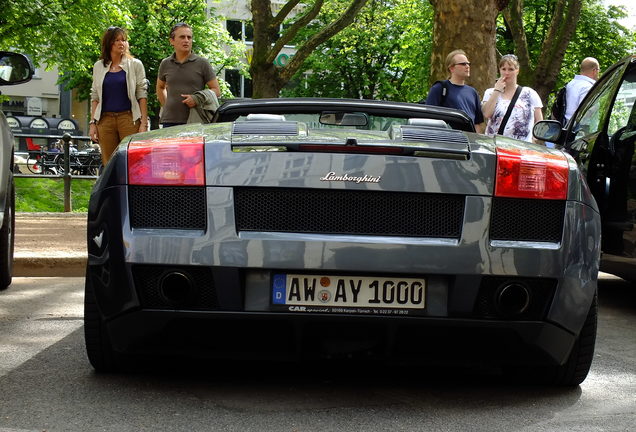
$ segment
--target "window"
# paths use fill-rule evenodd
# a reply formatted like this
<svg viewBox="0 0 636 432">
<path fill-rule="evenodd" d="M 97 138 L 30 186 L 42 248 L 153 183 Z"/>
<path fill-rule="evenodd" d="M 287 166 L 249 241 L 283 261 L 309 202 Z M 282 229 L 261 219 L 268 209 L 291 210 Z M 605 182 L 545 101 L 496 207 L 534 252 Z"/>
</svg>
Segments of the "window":
<svg viewBox="0 0 636 432">
<path fill-rule="evenodd" d="M 636 69 L 627 74 L 622 82 L 615 100 L 610 116 L 608 128 L 608 135 L 612 136 L 620 129 L 627 125 L 634 106 L 634 99 L 633 95 L 636 90 Z"/>
<path fill-rule="evenodd" d="M 233 39 L 237 41 L 249 42 L 253 42 L 254 32 L 253 25 L 251 21 L 227 20 L 226 23 L 226 27 L 228 32 Z"/>
<path fill-rule="evenodd" d="M 242 39 L 243 32 L 242 31 L 242 22 L 240 21 L 232 20 L 228 20 L 226 23 L 226 27 L 228 32 L 233 39 L 237 41 L 241 41 Z"/>
<path fill-rule="evenodd" d="M 224 79 L 230 85 L 230 90 L 235 97 L 241 97 L 248 98 L 252 96 L 252 80 L 241 75 L 238 70 L 226 69 Z"/>
<path fill-rule="evenodd" d="M 594 94 L 586 100 L 585 105 L 578 111 L 571 130 L 575 134 L 574 139 L 577 140 L 586 136 L 598 133 L 605 123 L 605 116 L 609 113 L 608 104 L 612 103 L 612 98 L 618 83 L 621 78 L 622 71 L 619 67 L 608 73 L 608 77 L 602 85 L 596 86 Z"/>
</svg>

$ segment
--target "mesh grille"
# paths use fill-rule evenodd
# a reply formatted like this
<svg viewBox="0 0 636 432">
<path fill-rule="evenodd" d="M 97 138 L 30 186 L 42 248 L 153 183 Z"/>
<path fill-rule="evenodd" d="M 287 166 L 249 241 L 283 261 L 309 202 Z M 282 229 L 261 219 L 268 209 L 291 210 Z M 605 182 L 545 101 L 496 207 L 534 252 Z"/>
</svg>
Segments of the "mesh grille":
<svg viewBox="0 0 636 432">
<path fill-rule="evenodd" d="M 337 190 L 250 188 L 235 188 L 234 192 L 237 231 L 260 231 L 397 236 L 459 238 L 461 234 L 465 196 L 455 195 L 360 191 Z"/>
<path fill-rule="evenodd" d="M 130 186 L 128 190 L 131 222 L 131 228 L 167 228 L 204 230 L 206 226 L 206 211 L 205 188 L 199 187 Z"/>
<path fill-rule="evenodd" d="M 214 310 L 218 308 L 218 304 L 216 291 L 211 270 L 207 268 L 181 266 L 167 268 L 163 266 L 141 265 L 134 265 L 132 271 L 134 282 L 141 301 L 141 306 L 146 309 L 173 309 L 177 308 L 193 310 Z M 162 294 L 160 288 L 160 283 L 164 277 L 173 272 L 178 272 L 188 277 L 192 284 L 192 290 L 183 296 L 182 301 L 177 303 Z"/>
<path fill-rule="evenodd" d="M 553 200 L 518 199 L 504 198 L 494 198 L 493 203 L 492 216 L 490 230 L 490 239 L 497 240 L 537 241 L 552 242 L 560 242 L 562 237 L 564 215 L 566 202 Z"/>
</svg>

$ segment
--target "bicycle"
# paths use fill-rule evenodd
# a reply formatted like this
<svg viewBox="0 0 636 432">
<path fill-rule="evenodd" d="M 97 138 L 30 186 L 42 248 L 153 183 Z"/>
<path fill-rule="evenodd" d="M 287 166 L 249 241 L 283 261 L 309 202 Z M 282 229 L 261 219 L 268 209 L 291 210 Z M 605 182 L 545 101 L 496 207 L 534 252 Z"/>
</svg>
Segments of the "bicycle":
<svg viewBox="0 0 636 432">
<path fill-rule="evenodd" d="M 72 175 L 83 175 L 96 176 L 100 173 L 102 166 L 101 153 L 97 150 L 79 151 L 74 147 L 69 148 L 69 170 Z M 65 175 L 65 155 L 62 153 L 55 159 L 56 169 L 61 175 Z"/>
<path fill-rule="evenodd" d="M 55 175 L 59 174 L 57 166 L 57 159 L 61 153 L 57 152 L 51 152 L 40 150 L 29 150 L 26 165 L 29 171 L 34 174 L 40 174 Z"/>
</svg>

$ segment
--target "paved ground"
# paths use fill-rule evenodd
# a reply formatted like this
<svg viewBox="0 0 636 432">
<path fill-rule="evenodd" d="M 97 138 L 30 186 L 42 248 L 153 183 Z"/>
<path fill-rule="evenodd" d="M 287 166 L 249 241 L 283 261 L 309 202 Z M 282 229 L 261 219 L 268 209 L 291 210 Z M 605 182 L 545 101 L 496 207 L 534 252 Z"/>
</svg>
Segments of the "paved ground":
<svg viewBox="0 0 636 432">
<path fill-rule="evenodd" d="M 14 264 L 14 276 L 83 276 L 86 262 L 86 213 L 16 213 Z"/>
</svg>

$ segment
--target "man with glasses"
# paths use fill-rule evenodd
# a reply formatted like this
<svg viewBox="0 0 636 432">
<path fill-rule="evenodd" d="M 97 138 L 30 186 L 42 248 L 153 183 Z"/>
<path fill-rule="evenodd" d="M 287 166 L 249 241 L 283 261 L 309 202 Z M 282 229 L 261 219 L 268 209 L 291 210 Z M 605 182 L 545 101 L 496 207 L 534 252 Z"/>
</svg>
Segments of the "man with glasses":
<svg viewBox="0 0 636 432">
<path fill-rule="evenodd" d="M 444 81 L 438 81 L 434 83 L 430 90 L 426 100 L 426 104 L 446 107 L 458 109 L 466 112 L 473 121 L 477 132 L 482 134 L 485 129 L 484 120 L 481 108 L 481 102 L 477 91 L 472 87 L 465 84 L 466 80 L 470 77 L 470 63 L 467 58 L 466 53 L 462 50 L 453 50 L 446 58 L 446 68 L 450 74 L 449 79 Z"/>
<path fill-rule="evenodd" d="M 587 57 L 581 62 L 580 69 L 580 74 L 576 75 L 566 86 L 566 99 L 565 124 L 566 124 L 572 116 L 599 76 L 600 68 L 598 60 L 592 57 Z"/>
</svg>

